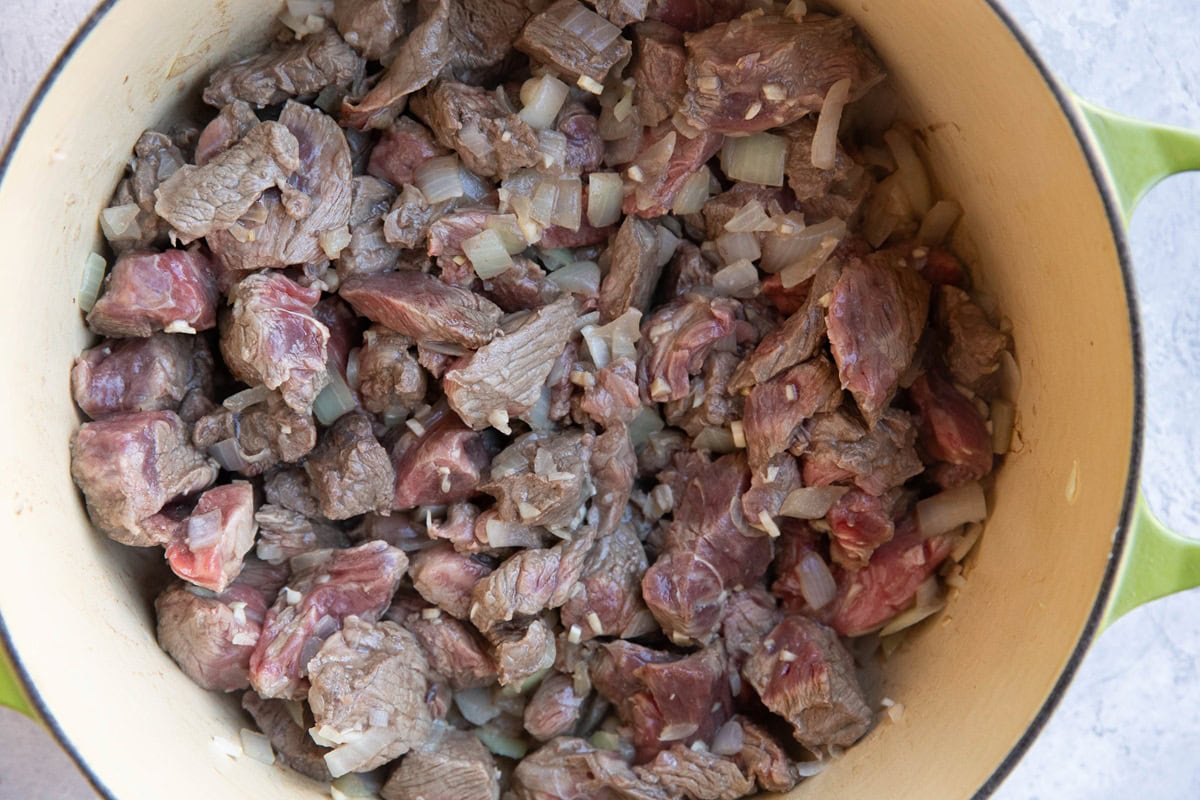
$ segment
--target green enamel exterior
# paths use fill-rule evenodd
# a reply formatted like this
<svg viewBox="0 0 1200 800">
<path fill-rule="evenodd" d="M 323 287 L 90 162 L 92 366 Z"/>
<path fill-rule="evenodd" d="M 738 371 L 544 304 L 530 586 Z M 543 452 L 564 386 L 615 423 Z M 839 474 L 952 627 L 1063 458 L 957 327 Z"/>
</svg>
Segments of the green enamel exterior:
<svg viewBox="0 0 1200 800">
<path fill-rule="evenodd" d="M 1127 612 L 1147 602 L 1181 591 L 1200 586 L 1200 540 L 1184 537 L 1169 530 L 1151 512 L 1143 495 L 1139 494 L 1124 560 L 1119 569 L 1114 590 L 1102 623 L 1103 630 Z"/>
</svg>

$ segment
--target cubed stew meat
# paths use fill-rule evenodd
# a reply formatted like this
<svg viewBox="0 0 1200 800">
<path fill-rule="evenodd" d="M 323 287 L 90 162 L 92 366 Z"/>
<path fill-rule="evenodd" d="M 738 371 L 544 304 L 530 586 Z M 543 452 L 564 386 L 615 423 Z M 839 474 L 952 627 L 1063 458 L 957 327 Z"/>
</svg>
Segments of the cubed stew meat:
<svg viewBox="0 0 1200 800">
<path fill-rule="evenodd" d="M 884 701 L 866 687 L 876 635 L 887 649 L 954 598 L 987 514 L 989 479 L 1008 449 L 1015 421 L 1013 332 L 953 250 L 960 205 L 938 194 L 902 101 L 854 20 L 781 0 L 328 0 L 285 9 L 269 47 L 216 69 L 201 92 L 208 114 L 140 135 L 100 222 L 109 250 L 90 256 L 79 303 L 95 339 L 66 370 L 83 421 L 70 441 L 71 473 L 98 534 L 163 557 L 155 607 L 159 645 L 198 686 L 235 693 L 283 765 L 318 781 L 369 783 L 384 800 L 721 800 L 788 791 L 874 727 Z"/>
</svg>

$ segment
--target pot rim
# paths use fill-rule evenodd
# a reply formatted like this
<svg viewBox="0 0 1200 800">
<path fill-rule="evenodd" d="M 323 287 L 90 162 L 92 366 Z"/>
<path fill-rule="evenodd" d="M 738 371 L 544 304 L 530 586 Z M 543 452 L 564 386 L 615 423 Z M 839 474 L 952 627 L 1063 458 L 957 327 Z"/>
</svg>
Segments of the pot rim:
<svg viewBox="0 0 1200 800">
<path fill-rule="evenodd" d="M 1070 125 L 1103 202 L 1116 250 L 1127 302 L 1131 338 L 1134 391 L 1132 437 L 1126 483 L 1112 549 L 1099 590 L 1083 630 L 1055 684 L 1028 727 L 981 787 L 972 796 L 972 800 L 984 800 L 996 792 L 1043 730 L 1065 694 L 1087 652 L 1100 631 L 1106 609 L 1115 585 L 1116 573 L 1125 555 L 1140 485 L 1140 473 L 1144 434 L 1145 370 L 1142 334 L 1132 262 L 1120 206 L 1107 164 L 1069 90 L 1059 82 L 1020 27 L 997 0 L 981 0 L 1009 32 L 1038 71 Z M 0 156 L 0 185 L 28 127 L 62 71 L 91 32 L 119 0 L 102 0 L 88 15 L 35 88 L 17 120 Z M 68 753 L 94 789 L 107 800 L 120 800 L 93 771 L 44 702 L 16 650 L 0 610 L 0 646 L 9 657 L 22 689 L 60 746 Z"/>
</svg>

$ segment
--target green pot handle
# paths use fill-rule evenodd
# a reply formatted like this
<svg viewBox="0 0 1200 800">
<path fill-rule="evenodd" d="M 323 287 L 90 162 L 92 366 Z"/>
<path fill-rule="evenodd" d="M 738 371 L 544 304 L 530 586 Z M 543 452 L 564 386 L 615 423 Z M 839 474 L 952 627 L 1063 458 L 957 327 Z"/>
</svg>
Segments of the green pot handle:
<svg viewBox="0 0 1200 800">
<path fill-rule="evenodd" d="M 1079 98 L 1074 99 L 1106 165 L 1126 226 L 1139 200 L 1161 180 L 1177 173 L 1200 169 L 1200 133 L 1183 129 L 1136 120 L 1101 108 Z M 1139 493 L 1124 558 L 1118 568 L 1115 588 L 1101 624 L 1103 629 L 1137 606 L 1174 593 L 1200 586 L 1200 541 L 1181 536 L 1167 529 L 1151 512 L 1143 495 Z"/>
<path fill-rule="evenodd" d="M 0 706 L 12 709 L 36 721 L 40 720 L 6 651 L 3 642 L 0 642 Z"/>
</svg>

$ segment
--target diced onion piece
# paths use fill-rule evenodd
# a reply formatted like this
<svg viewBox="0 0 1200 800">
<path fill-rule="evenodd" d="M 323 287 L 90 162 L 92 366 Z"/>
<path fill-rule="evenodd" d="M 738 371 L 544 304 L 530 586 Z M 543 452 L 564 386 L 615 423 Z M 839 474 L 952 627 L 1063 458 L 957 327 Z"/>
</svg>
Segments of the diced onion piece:
<svg viewBox="0 0 1200 800">
<path fill-rule="evenodd" d="M 721 166 L 725 174 L 730 180 L 747 182 L 770 186 L 783 186 L 787 142 L 783 137 L 767 133 L 759 133 L 745 137 L 731 137 L 726 139 L 721 155 Z"/>
<path fill-rule="evenodd" d="M 274 764 L 275 756 L 269 739 L 261 733 L 244 728 L 241 728 L 240 735 L 242 747 L 245 754 L 252 759 L 268 765 Z"/>
<path fill-rule="evenodd" d="M 518 114 L 531 128 L 540 131 L 551 128 L 569 93 L 569 86 L 550 73 L 524 81 L 520 91 L 520 98 L 524 107 Z"/>
<path fill-rule="evenodd" d="M 208 447 L 207 452 L 222 468 L 231 471 L 244 471 L 256 463 L 273 458 L 268 448 L 253 457 L 243 451 L 235 438 L 228 438 Z"/>
<path fill-rule="evenodd" d="M 395 733 L 388 728 L 369 728 L 364 732 L 357 735 L 350 741 L 325 754 L 324 759 L 331 775 L 336 778 L 351 772 L 357 765 L 378 755 L 393 743 Z"/>
<path fill-rule="evenodd" d="M 955 544 L 950 554 L 950 558 L 956 562 L 961 562 L 973 549 L 981 537 L 983 530 L 983 525 L 976 523 L 966 526 L 964 531 Z"/>
<path fill-rule="evenodd" d="M 555 208 L 551 220 L 552 224 L 571 230 L 578 230 L 582 221 L 582 180 L 578 177 L 565 177 L 558 180 Z"/>
<path fill-rule="evenodd" d="M 614 172 L 598 172 L 589 174 L 588 179 L 587 217 L 590 225 L 598 228 L 614 224 L 620 220 L 623 197 L 623 184 L 620 175 Z"/>
<path fill-rule="evenodd" d="M 693 448 L 697 450 L 705 450 L 716 453 L 727 453 L 734 452 L 737 448 L 733 439 L 732 433 L 729 428 L 709 426 L 702 429 L 693 440 Z"/>
<path fill-rule="evenodd" d="M 523 252 L 528 245 L 515 215 L 511 214 L 497 214 L 488 216 L 485 225 L 487 229 L 495 231 L 499 236 L 506 250 L 511 256 Z"/>
<path fill-rule="evenodd" d="M 810 239 L 800 235 L 806 227 L 803 216 L 800 212 L 792 211 L 785 215 L 773 219 L 775 230 L 766 234 L 763 238 L 761 247 L 763 255 L 759 263 L 760 268 L 769 273 L 777 273 L 784 268 L 804 257 L 810 250 L 812 246 Z"/>
<path fill-rule="evenodd" d="M 91 252 L 85 261 L 79 292 L 77 296 L 77 301 L 80 309 L 86 313 L 91 311 L 99 297 L 105 275 L 107 264 L 104 258 L 98 254 Z"/>
<path fill-rule="evenodd" d="M 815 610 L 819 610 L 832 602 L 836 595 L 837 588 L 835 580 L 828 566 L 822 557 L 817 552 L 809 552 L 804 555 L 799 565 L 799 576 L 801 593 L 808 604 Z"/>
<path fill-rule="evenodd" d="M 791 288 L 812 277 L 825 262 L 840 243 L 846 232 L 845 222 L 838 218 L 832 218 L 821 223 L 809 226 L 795 236 L 806 240 L 811 248 L 805 255 L 779 272 L 783 289 Z"/>
<path fill-rule="evenodd" d="M 355 396 L 338 369 L 331 366 L 328 372 L 329 382 L 318 395 L 314 401 L 312 408 L 314 414 L 323 425 L 331 425 L 342 416 L 356 407 L 357 401 Z"/>
<path fill-rule="evenodd" d="M 785 16 L 797 22 L 802 22 L 804 17 L 808 12 L 806 0 L 790 0 L 783 12 Z"/>
<path fill-rule="evenodd" d="M 657 226 L 656 234 L 658 239 L 658 246 L 655 259 L 655 267 L 657 268 L 666 265 L 674 255 L 682 239 L 674 233 L 670 228 L 664 225 Z"/>
<path fill-rule="evenodd" d="M 699 170 L 687 177 L 682 184 L 673 202 L 672 213 L 679 215 L 693 214 L 701 212 L 710 195 L 711 171 L 706 165 L 702 165 Z"/>
<path fill-rule="evenodd" d="M 698 723 L 694 722 L 686 723 L 674 723 L 666 725 L 660 733 L 658 738 L 660 742 L 669 742 L 680 741 L 687 738 L 695 733 L 699 727 Z"/>
<path fill-rule="evenodd" d="M 536 529 L 514 522 L 505 522 L 491 517 L 485 524 L 485 530 L 488 543 L 492 548 L 519 547 L 528 547 L 532 540 L 538 540 Z"/>
<path fill-rule="evenodd" d="M 503 733 L 490 726 L 477 728 L 474 732 L 478 739 L 495 755 L 507 758 L 520 759 L 528 752 L 528 744 L 523 740 Z"/>
<path fill-rule="evenodd" d="M 621 744 L 620 738 L 615 732 L 601 730 L 594 733 L 589 740 L 592 746 L 599 750 L 612 751 L 620 750 Z"/>
<path fill-rule="evenodd" d="M 761 252 L 757 237 L 751 232 L 738 232 L 736 233 L 725 233 L 715 240 L 715 245 L 723 263 L 730 264 L 743 260 L 750 261 L 757 261 L 761 256 Z"/>
<path fill-rule="evenodd" d="M 493 699 L 491 689 L 486 687 L 464 689 L 455 693 L 454 698 L 455 704 L 464 718 L 473 725 L 481 726 L 486 724 L 501 714 L 501 709 L 495 703 Z"/>
<path fill-rule="evenodd" d="M 784 500 L 780 508 L 779 515 L 799 519 L 820 519 L 827 515 L 832 505 L 848 491 L 848 487 L 840 486 L 825 486 L 823 487 L 803 487 L 792 490 Z"/>
<path fill-rule="evenodd" d="M 594 296 L 598 293 L 601 277 L 599 266 L 593 261 L 580 261 L 568 265 L 549 274 L 548 279 L 564 291 L 585 296 Z"/>
<path fill-rule="evenodd" d="M 135 202 L 107 207 L 100 213 L 100 222 L 102 231 L 109 242 L 116 242 L 135 239 L 140 235 L 136 220 L 141 209 Z"/>
<path fill-rule="evenodd" d="M 724 226 L 725 230 L 734 233 L 748 233 L 774 231 L 778 224 L 768 216 L 761 202 L 756 199 L 752 199 L 734 213 Z"/>
<path fill-rule="evenodd" d="M 916 152 L 911 139 L 907 133 L 897 128 L 893 128 L 884 134 L 884 140 L 896 161 L 898 180 L 914 211 L 923 217 L 933 206 L 932 192 L 927 173 L 923 164 Z"/>
<path fill-rule="evenodd" d="M 690 140 L 695 138 L 703 132 L 698 128 L 694 127 L 682 112 L 677 111 L 673 115 L 671 120 L 673 126 L 681 135 Z"/>
<path fill-rule="evenodd" d="M 999 359 L 1000 393 L 1001 397 L 1015 403 L 1019 396 L 1021 384 L 1021 375 L 1019 367 L 1012 352 L 1006 350 L 1001 352 Z"/>
<path fill-rule="evenodd" d="M 223 407 L 235 413 L 239 413 L 250 407 L 267 400 L 272 392 L 262 384 L 240 391 L 226 398 L 222 403 Z"/>
<path fill-rule="evenodd" d="M 636 449 L 648 443 L 652 434 L 660 432 L 665 428 L 665 424 L 661 417 L 654 408 L 645 405 L 627 426 L 631 441 Z"/>
<path fill-rule="evenodd" d="M 428 159 L 415 168 L 414 175 L 414 183 L 430 204 L 435 204 L 463 196 L 465 192 L 457 156 L 442 156 Z"/>
<path fill-rule="evenodd" d="M 556 211 L 558 199 L 558 185 L 556 180 L 543 178 L 535 185 L 530 203 L 530 216 L 536 222 L 544 226 L 549 226 L 554 224 L 552 220 Z"/>
<path fill-rule="evenodd" d="M 916 237 L 919 244 L 928 245 L 934 245 L 939 244 L 946 240 L 951 230 L 962 214 L 962 208 L 957 202 L 950 200 L 941 200 L 934 204 L 924 216 Z"/>
<path fill-rule="evenodd" d="M 556 130 L 544 130 L 539 133 L 539 151 L 541 155 L 543 167 L 557 171 L 565 167 L 567 148 L 567 137 Z"/>
<path fill-rule="evenodd" d="M 896 616 L 878 632 L 881 637 L 889 636 L 913 626 L 940 611 L 945 605 L 944 599 L 936 597 L 925 602 L 918 601 L 916 605 Z M 934 582 L 936 588 L 936 579 L 931 577 Z"/>
<path fill-rule="evenodd" d="M 512 267 L 513 261 L 499 233 L 495 229 L 488 228 L 464 240 L 461 245 L 463 252 L 470 261 L 477 275 L 484 280 L 497 276 Z"/>
<path fill-rule="evenodd" d="M 744 744 L 744 731 L 739 721 L 731 719 L 721 726 L 714 735 L 711 748 L 712 753 L 721 756 L 733 756 L 740 753 Z"/>
<path fill-rule="evenodd" d="M 231 758 L 236 759 L 240 757 L 243 753 L 242 747 L 238 743 L 220 735 L 214 735 L 211 740 L 214 747 L 217 751 Z"/>
<path fill-rule="evenodd" d="M 1010 401 L 1000 398 L 992 401 L 990 409 L 990 417 L 992 425 L 992 433 L 993 453 L 1000 455 L 1007 453 L 1010 450 L 1015 418 L 1015 407 Z"/>
<path fill-rule="evenodd" d="M 814 167 L 824 170 L 834 169 L 836 160 L 837 138 L 843 111 L 849 96 L 851 85 L 851 79 L 847 77 L 837 81 L 828 89 L 819 114 L 811 149 L 811 162 Z"/>
<path fill-rule="evenodd" d="M 977 482 L 972 482 L 946 491 L 920 501 L 916 505 L 916 515 L 922 537 L 927 538 L 950 532 L 968 523 L 981 522 L 987 517 L 986 499 L 981 485 Z"/>
<path fill-rule="evenodd" d="M 339 800 L 353 798 L 370 798 L 377 800 L 378 792 L 382 789 L 383 781 L 373 773 L 350 773 L 334 780 L 331 785 L 331 794 L 334 800 Z M 341 799 L 336 795 L 341 794 Z"/>
<path fill-rule="evenodd" d="M 712 280 L 713 289 L 722 296 L 735 297 L 742 297 L 753 296 L 759 285 L 759 273 L 749 259 L 743 258 L 732 262 L 714 274 Z"/>
<path fill-rule="evenodd" d="M 612 360 L 620 358 L 636 358 L 636 346 L 640 338 L 640 329 L 641 311 L 635 308 L 630 308 L 620 316 L 603 326 L 589 325 L 584 327 L 581 332 L 593 362 L 598 369 L 608 365 Z"/>
</svg>

